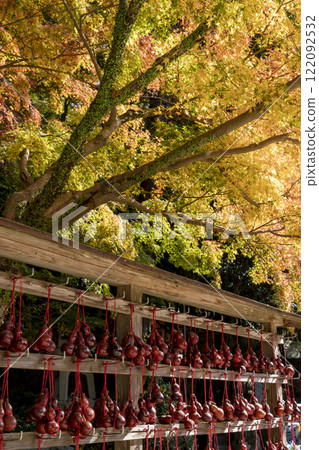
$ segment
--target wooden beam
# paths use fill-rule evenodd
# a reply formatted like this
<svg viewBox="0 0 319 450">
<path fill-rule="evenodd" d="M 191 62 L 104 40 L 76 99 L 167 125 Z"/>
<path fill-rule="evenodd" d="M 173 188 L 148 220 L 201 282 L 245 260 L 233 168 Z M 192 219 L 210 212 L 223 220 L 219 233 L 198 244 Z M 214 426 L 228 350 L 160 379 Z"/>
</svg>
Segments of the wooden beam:
<svg viewBox="0 0 319 450">
<path fill-rule="evenodd" d="M 130 311 L 129 305 L 133 302 L 135 315 L 152 320 L 152 314 L 153 307 L 145 304 L 138 303 L 133 301 L 128 288 L 123 287 L 121 296 L 116 298 L 116 312 L 129 315 Z M 33 278 L 24 277 L 21 292 L 46 298 L 48 291 L 48 287 L 51 283 Z M 53 285 L 51 291 L 51 298 L 57 300 L 69 303 L 75 303 L 78 295 L 78 289 L 72 288 L 62 285 Z M 84 305 L 100 309 L 105 309 L 105 302 L 103 296 L 90 292 L 85 292 L 83 296 Z M 190 326 L 190 319 L 195 319 L 196 328 L 206 329 L 207 325 L 207 321 L 206 317 L 198 317 L 192 316 L 186 313 L 178 313 L 178 319 L 179 325 Z M 214 332 L 221 332 L 222 324 L 223 323 L 225 334 L 236 335 L 236 325 L 218 321 L 214 321 Z M 12 290 L 12 274 L 0 271 L 0 288 Z M 164 308 L 158 308 L 156 312 L 157 321 L 172 322 L 172 312 Z M 238 336 L 247 338 L 247 327 L 238 326 Z M 262 335 L 257 331 L 250 328 L 250 338 L 260 340 Z M 271 341 L 271 333 L 263 332 L 263 339 Z M 108 307 L 110 311 L 114 310 L 115 303 L 110 300 Z M 283 343 L 283 336 L 278 336 L 279 342 Z M 209 325 L 210 330 L 212 325 Z"/>
<path fill-rule="evenodd" d="M 10 354 L 11 367 L 16 369 L 43 370 L 43 358 L 48 358 L 53 355 L 47 355 L 39 353 L 26 353 L 20 356 L 16 354 Z M 277 380 L 280 384 L 286 382 L 285 377 L 275 374 L 267 374 L 247 372 L 241 375 L 241 382 L 250 381 L 254 374 L 255 379 L 255 383 L 264 383 L 266 378 L 268 383 L 275 384 Z M 60 355 L 54 355 L 52 363 L 54 371 L 63 372 L 76 372 L 75 357 L 64 357 Z M 81 362 L 81 373 L 104 373 L 104 367 L 103 362 L 107 360 L 89 358 Z M 117 375 L 126 375 L 126 385 L 128 380 L 127 376 L 130 372 L 129 368 L 130 364 L 128 361 L 114 363 L 114 360 L 108 360 L 107 374 L 115 374 L 115 364 Z M 185 378 L 191 379 L 193 371 L 194 378 L 203 379 L 205 373 L 207 378 L 209 378 L 209 368 L 204 373 L 204 369 L 195 369 L 188 367 L 183 367 Z M 161 377 L 172 377 L 172 368 L 167 365 L 159 364 L 156 374 Z M 225 369 L 211 369 L 212 380 L 220 381 L 224 381 Z M 141 366 L 134 366 L 132 369 L 132 375 L 141 381 Z M 0 351 L 0 367 L 6 367 L 6 354 L 4 350 Z M 232 372 L 229 370 L 226 374 L 226 380 L 233 382 Z M 144 376 L 152 376 L 152 372 L 145 369 Z M 180 372 L 177 366 L 175 369 L 175 376 Z M 141 386 L 136 393 L 138 395 L 141 389 Z M 181 368 L 181 376 L 184 375 Z"/>
<path fill-rule="evenodd" d="M 266 386 L 267 400 L 269 405 L 272 412 L 272 414 L 277 403 L 277 386 L 274 384 Z M 273 354 L 273 350 L 277 358 L 279 351 L 279 346 L 274 343 L 273 345 L 266 342 L 264 344 L 264 352 L 266 356 L 270 358 Z M 273 443 L 280 441 L 280 429 L 271 429 L 271 438 Z M 265 331 L 272 332 L 270 333 L 276 334 L 276 326 L 270 322 L 265 324 Z M 281 386 L 278 386 L 279 393 L 282 398 L 282 390 Z"/>
<path fill-rule="evenodd" d="M 255 322 L 272 322 L 279 326 L 300 327 L 302 322 L 300 316 L 212 287 L 206 284 L 191 280 L 163 270 L 157 269 L 113 255 L 85 245 L 80 245 L 79 249 L 52 240 L 51 234 L 42 232 L 8 220 L 0 218 L 0 256 L 57 271 L 117 286 L 125 284 L 143 286 L 144 294 L 153 295 L 171 301 L 177 302 Z"/>
<path fill-rule="evenodd" d="M 153 430 L 159 427 L 163 430 L 163 436 L 178 433 L 178 436 L 185 436 L 184 424 L 174 424 L 173 426 L 161 425 L 139 425 L 132 429 L 126 428 L 121 431 L 111 429 L 107 433 L 106 438 L 106 442 L 114 442 L 127 441 L 146 438 L 146 430 L 148 430 L 150 438 L 153 436 Z M 22 433 L 4 433 L 5 450 L 27 449 L 38 448 L 38 435 L 34 432 L 26 432 Z M 262 429 L 268 429 L 268 424 L 257 419 L 256 421 L 229 423 L 230 422 L 216 423 L 215 428 L 217 434 L 224 434 L 228 433 L 228 427 L 232 433 L 240 433 L 243 427 L 245 431 L 255 431 L 257 424 Z M 55 437 L 46 435 L 43 436 L 41 448 L 50 448 L 62 446 L 74 445 L 74 438 L 65 431 Z M 93 435 L 81 440 L 81 445 L 99 443 L 103 442 L 103 433 L 104 429 L 95 429 Z M 203 423 L 197 424 L 196 435 L 203 435 L 208 434 L 208 425 Z M 279 419 L 275 419 L 272 423 L 272 427 L 279 427 Z M 187 435 L 194 435 L 194 431 L 188 431 Z"/>
<path fill-rule="evenodd" d="M 131 372 L 132 376 L 130 380 L 126 375 L 118 375 L 118 398 L 120 405 L 129 398 L 129 389 L 131 383 L 131 393 L 134 406 L 136 407 L 140 392 L 143 394 L 143 387 L 141 377 L 135 371 L 134 375 L 131 367 Z M 142 303 L 143 296 L 142 287 L 134 285 L 129 285 L 127 286 L 120 286 L 117 290 L 117 296 L 122 297 L 124 293 L 135 303 Z M 126 314 L 118 314 L 116 321 L 116 335 L 120 344 L 125 335 L 130 331 L 131 325 L 131 316 Z M 143 440 L 133 440 L 131 441 L 115 442 L 115 450 L 143 450 Z M 132 321 L 132 326 L 134 331 L 138 337 L 142 337 L 143 329 L 143 321 L 142 317 L 136 314 L 133 314 Z"/>
</svg>

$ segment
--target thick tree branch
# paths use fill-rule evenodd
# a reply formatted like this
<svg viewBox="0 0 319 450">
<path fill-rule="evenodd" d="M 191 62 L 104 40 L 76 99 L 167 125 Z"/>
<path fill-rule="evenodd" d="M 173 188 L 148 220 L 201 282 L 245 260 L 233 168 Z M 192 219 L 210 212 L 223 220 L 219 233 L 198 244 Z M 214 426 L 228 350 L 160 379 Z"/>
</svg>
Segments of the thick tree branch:
<svg viewBox="0 0 319 450">
<path fill-rule="evenodd" d="M 289 137 L 289 133 L 285 133 L 280 135 L 274 136 L 263 141 L 257 144 L 251 144 L 251 145 L 242 147 L 225 149 L 214 151 L 209 151 L 193 155 L 187 158 L 182 159 L 173 164 L 164 167 L 164 171 L 172 171 L 196 162 L 204 162 L 211 161 L 218 158 L 222 156 L 229 156 L 242 154 L 252 152 L 263 148 L 275 143 L 289 141 L 295 144 L 300 144 L 299 140 L 295 139 Z"/>
<path fill-rule="evenodd" d="M 195 152 L 205 144 L 212 142 L 218 138 L 235 130 L 259 118 L 268 109 L 264 103 L 260 103 L 251 109 L 235 117 L 216 127 L 201 134 L 178 147 L 154 160 L 139 167 L 131 171 L 116 175 L 104 181 L 100 181 L 85 191 L 74 193 L 74 199 L 82 198 L 81 205 L 85 206 L 87 212 L 97 207 L 114 199 L 115 192 L 122 192 L 148 178 L 152 177 L 158 173 L 170 170 L 174 170 L 179 167 L 180 161 L 183 157 Z M 287 92 L 293 90 L 299 86 L 299 79 L 297 78 L 287 84 L 285 88 Z M 233 149 L 232 154 L 238 154 L 247 152 L 247 148 Z M 224 151 L 213 152 L 215 157 L 221 157 Z M 279 137 L 273 137 L 268 139 L 265 145 L 269 145 L 270 141 Z M 248 151 L 255 149 L 257 144 L 253 144 L 249 147 Z M 56 210 L 54 204 L 48 211 Z M 284 139 L 291 139 L 285 134 Z M 76 219 L 81 218 L 80 214 Z M 282 134 L 280 138 L 283 139 Z"/>
<path fill-rule="evenodd" d="M 110 137 L 115 130 L 120 126 L 121 122 L 117 115 L 116 107 L 113 107 L 110 116 L 108 120 L 98 135 L 93 138 L 92 140 L 87 142 L 84 146 L 82 155 L 85 157 L 96 151 L 106 145 Z M 80 155 L 79 157 L 78 159 L 80 159 Z"/>
<path fill-rule="evenodd" d="M 113 40 L 111 50 L 105 66 L 105 70 L 99 91 L 81 121 L 72 134 L 59 159 L 56 168 L 52 173 L 51 177 L 44 189 L 41 197 L 35 200 L 38 210 L 46 208 L 54 203 L 63 192 L 63 188 L 73 167 L 76 163 L 86 141 L 88 136 L 103 118 L 107 114 L 118 104 L 122 103 L 140 90 L 147 86 L 163 70 L 174 60 L 189 50 L 195 45 L 199 38 L 205 34 L 207 30 L 206 22 L 200 25 L 178 45 L 164 56 L 156 60 L 153 66 L 131 83 L 115 94 L 113 87 L 118 74 L 122 66 L 125 45 L 129 37 L 130 32 L 142 4 L 144 0 L 132 0 L 128 8 L 126 1 L 122 0 L 120 2 L 113 32 Z"/>
<path fill-rule="evenodd" d="M 88 42 L 86 37 L 82 31 L 82 30 L 76 19 L 75 15 L 74 15 L 72 10 L 67 1 L 68 0 L 62 0 L 72 20 L 75 27 L 78 32 L 80 37 L 81 37 L 82 41 L 88 52 L 95 69 L 95 70 L 100 82 L 101 82 L 102 78 L 102 74 L 94 54 Z"/>
<path fill-rule="evenodd" d="M 29 159 L 29 155 L 30 155 L 29 149 L 26 148 L 21 151 L 20 155 L 20 178 L 25 184 L 30 185 L 34 182 L 33 179 L 28 170 L 27 165 Z"/>
<path fill-rule="evenodd" d="M 133 198 L 124 196 L 114 199 L 115 202 L 120 203 L 126 204 L 134 208 L 139 211 L 152 215 L 159 213 L 168 218 L 177 217 L 184 223 L 204 227 L 210 227 L 210 229 L 214 228 L 215 231 L 224 232 L 225 230 L 224 228 L 214 224 L 210 220 L 204 219 L 199 219 L 193 218 L 187 214 L 179 212 L 169 212 L 165 210 L 159 211 L 155 211 L 144 205 Z"/>
<path fill-rule="evenodd" d="M 27 202 L 33 197 L 43 190 L 44 187 L 50 179 L 53 172 L 56 167 L 56 164 L 53 164 L 45 173 L 29 186 L 25 189 L 21 191 L 16 192 L 12 194 L 7 202 L 3 212 L 4 217 L 11 220 L 15 220 L 18 206 L 20 203 Z"/>
<path fill-rule="evenodd" d="M 194 218 L 186 214 L 178 212 L 159 211 L 155 211 L 132 198 L 124 196 L 114 199 L 114 202 L 126 204 L 132 207 L 141 212 L 152 215 L 157 214 L 161 214 L 165 217 L 169 218 L 176 217 L 181 220 L 182 223 L 208 228 L 210 229 L 210 231 L 214 230 L 222 233 L 231 231 L 219 225 L 216 225 L 213 221 L 206 219 L 200 219 Z M 266 234 L 267 233 L 277 236 L 281 237 L 294 238 L 300 238 L 300 235 L 286 234 L 280 234 L 279 231 L 282 231 L 285 227 L 278 229 L 266 229 L 262 231 L 257 231 L 253 230 L 249 231 L 250 235 Z"/>
<path fill-rule="evenodd" d="M 174 61 L 191 49 L 201 37 L 207 33 L 208 29 L 207 21 L 202 23 L 180 43 L 165 54 L 157 58 L 151 67 L 148 69 L 137 78 L 114 94 L 116 103 L 122 104 L 138 92 L 143 90 L 169 66 Z"/>
<path fill-rule="evenodd" d="M 256 202 L 247 195 L 243 189 L 236 185 L 229 175 L 226 169 L 224 168 L 219 167 L 220 172 L 224 175 L 227 179 L 240 193 L 245 200 L 252 205 L 258 208 L 261 206 L 261 203 Z"/>
</svg>

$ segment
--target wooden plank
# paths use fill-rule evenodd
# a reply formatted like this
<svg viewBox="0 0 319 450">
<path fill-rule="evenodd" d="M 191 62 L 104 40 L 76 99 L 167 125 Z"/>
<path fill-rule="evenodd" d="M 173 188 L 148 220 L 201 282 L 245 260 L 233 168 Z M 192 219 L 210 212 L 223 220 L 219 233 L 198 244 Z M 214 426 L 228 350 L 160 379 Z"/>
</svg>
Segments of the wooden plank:
<svg viewBox="0 0 319 450">
<path fill-rule="evenodd" d="M 174 434 L 177 432 L 179 436 L 185 436 L 185 430 L 183 424 L 174 424 L 173 426 L 161 425 L 139 425 L 132 429 L 126 428 L 121 431 L 113 430 L 109 430 L 106 437 L 106 442 L 112 442 L 127 441 L 146 438 L 146 431 L 152 439 L 154 429 L 162 428 L 163 436 Z M 36 432 L 24 432 L 20 441 L 21 433 L 14 433 L 4 434 L 5 449 L 9 450 L 38 448 L 38 440 Z M 241 432 L 242 428 L 246 431 L 254 431 L 258 425 L 263 429 L 268 429 L 268 424 L 262 421 L 255 421 L 230 423 L 226 422 L 216 424 L 215 429 L 217 434 L 223 434 L 228 433 L 228 427 L 230 428 L 230 432 L 235 433 Z M 70 445 L 74 445 L 74 438 L 65 431 L 55 437 L 44 435 L 41 444 L 41 448 L 50 448 Z M 91 444 L 103 442 L 103 429 L 95 429 L 93 435 L 79 441 L 82 444 Z M 197 425 L 196 435 L 203 435 L 208 434 L 208 424 L 201 423 Z M 279 427 L 279 419 L 275 419 L 272 423 L 272 427 Z M 187 435 L 194 435 L 194 431 L 188 431 Z"/>
<path fill-rule="evenodd" d="M 116 298 L 116 311 L 122 314 L 130 314 L 130 303 L 135 303 L 134 310 L 136 315 L 152 320 L 152 314 L 153 307 L 146 304 L 140 304 L 133 301 L 133 297 L 129 293 L 129 289 L 124 287 L 120 296 Z M 47 296 L 49 283 L 45 281 L 32 278 L 24 277 L 21 290 L 25 293 L 46 298 Z M 51 291 L 51 298 L 57 300 L 69 303 L 75 303 L 77 299 L 78 289 L 68 287 L 63 285 L 53 285 Z M 190 321 L 195 319 L 196 328 L 206 329 L 208 320 L 204 317 L 196 317 L 186 313 L 178 313 L 178 321 L 180 325 L 190 326 Z M 105 303 L 103 296 L 90 292 L 85 292 L 83 296 L 84 305 L 100 309 L 105 309 Z M 236 335 L 236 325 L 214 320 L 214 332 L 221 332 L 223 323 L 225 334 Z M 0 271 L 0 288 L 12 290 L 12 274 Z M 169 309 L 157 308 L 156 315 L 157 320 L 170 323 L 172 320 L 172 313 Z M 262 335 L 256 330 L 250 328 L 250 338 L 260 340 Z M 247 338 L 247 327 L 238 326 L 238 336 Z M 263 332 L 264 339 L 271 341 L 271 333 Z M 113 301 L 109 301 L 108 309 L 113 312 L 115 305 Z M 283 336 L 278 336 L 279 343 L 283 343 Z M 211 324 L 209 328 L 211 331 Z"/>
<path fill-rule="evenodd" d="M 271 385 L 267 385 L 266 389 L 267 399 L 269 405 L 272 412 L 272 414 L 277 403 L 277 388 L 276 384 Z M 279 347 L 275 343 L 275 341 L 273 345 L 266 342 L 264 344 L 264 352 L 266 356 L 270 358 L 273 354 L 273 346 L 274 348 L 275 356 L 278 357 Z M 272 442 L 280 442 L 280 429 L 272 429 L 271 432 L 271 436 Z M 270 322 L 265 324 L 265 331 L 267 331 L 276 334 L 276 326 Z M 278 386 L 278 390 L 282 399 L 282 390 L 281 386 Z M 285 430 L 282 431 L 285 437 Z"/>
<path fill-rule="evenodd" d="M 130 375 L 129 367 L 130 363 L 126 361 L 122 362 L 115 362 L 114 360 L 106 360 L 89 358 L 81 362 L 81 373 L 104 373 L 104 367 L 103 362 L 108 361 L 108 374 L 115 374 L 115 366 L 117 375 Z M 17 355 L 10 355 L 11 367 L 16 369 L 37 370 L 43 370 L 43 358 L 49 358 L 50 355 L 35 353 L 25 353 L 21 356 Z M 256 383 L 264 383 L 266 377 L 268 383 L 275 384 L 278 379 L 278 383 L 286 383 L 284 376 L 273 374 L 252 373 L 248 372 L 241 375 L 242 382 L 250 381 L 252 376 L 254 375 Z M 64 357 L 60 355 L 54 355 L 53 366 L 53 371 L 73 372 L 76 370 L 75 361 L 75 357 Z M 188 367 L 183 367 L 181 370 L 181 377 L 184 369 L 185 378 L 191 379 L 193 371 L 194 378 L 198 379 L 209 378 L 209 369 L 206 369 L 204 374 L 204 369 L 195 369 Z M 172 377 L 172 367 L 159 364 L 156 374 L 162 377 Z M 212 380 L 220 381 L 224 381 L 225 371 L 222 369 L 211 369 Z M 132 369 L 132 375 L 137 377 L 137 379 L 141 379 L 141 367 L 134 366 Z M 0 367 L 5 367 L 6 363 L 5 352 L 3 349 L 0 353 Z M 226 371 L 226 379 L 231 382 L 233 381 L 232 371 Z M 145 369 L 144 376 L 152 376 L 152 372 Z M 175 376 L 179 373 L 179 369 L 175 367 Z"/>
<path fill-rule="evenodd" d="M 300 316 L 239 296 L 181 276 L 125 259 L 85 245 L 80 245 L 80 249 L 76 249 L 58 242 L 53 241 L 51 235 L 2 218 L 0 218 L 0 255 L 9 258 L 53 270 L 93 280 L 107 283 L 117 286 L 135 284 L 143 287 L 143 293 L 216 312 L 257 322 L 272 322 L 279 326 L 301 327 L 301 321 Z"/>
<path fill-rule="evenodd" d="M 131 394 L 133 403 L 136 407 L 140 393 L 143 394 L 142 377 L 135 372 L 133 375 L 132 367 L 130 370 L 132 375 L 129 380 L 125 375 L 117 375 L 118 383 L 118 400 L 120 405 L 129 398 L 130 383 L 131 385 Z M 117 296 L 122 297 L 124 293 L 135 303 L 142 303 L 143 296 L 142 287 L 134 285 L 129 285 L 127 286 L 121 286 L 117 288 Z M 131 315 L 123 314 L 117 314 L 116 325 L 116 333 L 119 344 L 123 338 L 131 329 Z M 131 441 L 115 442 L 115 450 L 143 450 L 143 440 L 131 440 Z M 136 314 L 133 314 L 132 319 L 132 327 L 137 336 L 142 337 L 143 329 L 143 321 L 142 317 Z"/>
</svg>

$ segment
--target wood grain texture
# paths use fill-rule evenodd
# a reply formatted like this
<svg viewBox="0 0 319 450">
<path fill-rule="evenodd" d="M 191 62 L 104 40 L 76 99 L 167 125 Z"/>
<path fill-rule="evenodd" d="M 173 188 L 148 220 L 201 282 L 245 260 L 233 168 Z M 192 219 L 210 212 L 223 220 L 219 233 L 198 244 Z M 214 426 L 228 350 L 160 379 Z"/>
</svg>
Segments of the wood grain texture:
<svg viewBox="0 0 319 450">
<path fill-rule="evenodd" d="M 51 355 L 35 353 L 26 353 L 21 356 L 14 354 L 10 354 L 11 367 L 16 369 L 39 370 L 43 370 L 43 358 L 49 358 Z M 54 355 L 53 363 L 53 371 L 72 372 L 76 371 L 75 357 L 64 357 L 60 355 Z M 285 382 L 284 376 L 274 374 L 250 373 L 248 372 L 241 375 L 242 382 L 250 381 L 252 376 L 254 375 L 256 383 L 264 383 L 266 377 L 268 383 L 275 384 L 277 380 L 281 384 Z M 107 360 L 89 358 L 81 362 L 81 373 L 104 373 L 104 367 L 103 362 Z M 128 386 L 128 380 L 127 376 L 130 372 L 129 367 L 130 363 L 128 361 L 120 362 L 116 362 L 113 360 L 108 360 L 107 374 L 115 374 L 115 364 L 117 375 L 126 375 L 126 383 Z M 204 369 L 195 369 L 188 367 L 183 367 L 185 378 L 192 379 L 192 372 L 195 379 L 204 379 Z M 168 377 L 172 377 L 172 370 L 170 366 L 159 364 L 157 371 L 157 376 Z M 223 369 L 211 369 L 212 380 L 224 381 L 225 373 Z M 141 367 L 134 366 L 132 369 L 132 375 L 141 381 Z M 0 367 L 5 367 L 6 364 L 5 351 L 0 349 Z M 229 370 L 226 374 L 227 381 L 233 382 L 232 372 Z M 144 369 L 144 377 L 152 376 L 152 372 Z M 209 369 L 205 369 L 206 378 L 209 379 Z M 175 367 L 175 376 L 179 375 L 179 369 Z M 183 375 L 182 368 L 181 370 L 181 378 Z"/>
<path fill-rule="evenodd" d="M 107 433 L 106 442 L 110 442 L 129 441 L 139 439 L 145 439 L 147 430 L 151 439 L 153 431 L 158 426 L 150 425 L 139 425 L 132 429 L 126 428 L 122 431 L 111 430 Z M 20 433 L 14 433 L 4 434 L 5 449 L 9 450 L 38 448 L 38 443 L 37 434 L 33 432 L 24 432 L 20 441 Z M 231 432 L 241 432 L 242 428 L 246 431 L 254 431 L 259 423 L 261 429 L 268 429 L 268 424 L 257 420 L 252 422 L 237 422 L 236 424 L 225 422 L 216 424 L 215 429 L 217 434 L 228 433 L 228 425 Z M 66 432 L 62 432 L 60 436 L 52 437 L 44 434 L 40 448 L 49 448 L 70 445 L 74 445 L 74 439 Z M 184 426 L 180 424 L 174 424 L 174 427 L 163 425 L 159 426 L 163 431 L 163 436 L 177 432 L 179 436 L 185 436 L 185 431 Z M 95 429 L 93 435 L 80 441 L 81 444 L 90 444 L 103 442 L 103 429 Z M 197 427 L 196 434 L 198 435 L 208 434 L 208 424 L 200 423 Z M 272 427 L 279 427 L 279 419 L 275 419 L 272 424 Z M 194 435 L 194 431 L 191 431 L 186 434 Z"/>
<path fill-rule="evenodd" d="M 128 287 L 121 287 L 121 294 L 115 301 L 109 300 L 108 309 L 113 312 L 116 305 L 117 312 L 128 315 L 130 312 L 130 303 L 134 302 L 134 316 L 138 316 L 152 320 L 152 313 L 153 307 L 146 304 L 142 304 L 135 301 L 129 293 Z M 47 296 L 49 283 L 45 281 L 32 278 L 24 277 L 21 290 L 25 293 L 46 298 Z M 61 285 L 53 285 L 51 291 L 51 298 L 69 303 L 75 303 L 77 300 L 77 289 Z M 177 313 L 179 325 L 190 326 L 191 319 L 195 320 L 196 328 L 206 329 L 208 321 L 209 323 L 209 329 L 211 332 L 211 322 L 204 317 L 196 317 L 186 313 Z M 105 309 L 105 303 L 103 296 L 90 292 L 85 292 L 83 296 L 84 305 L 100 309 Z M 236 335 L 236 325 L 218 321 L 214 321 L 213 326 L 215 332 L 221 332 L 222 322 L 224 327 L 224 333 L 234 335 Z M 172 311 L 164 308 L 158 308 L 156 312 L 156 320 L 171 323 L 172 319 Z M 0 288 L 12 290 L 12 274 L 0 271 Z M 250 328 L 250 338 L 260 340 L 261 336 L 260 331 Z M 247 327 L 238 326 L 238 336 L 247 338 Z M 263 332 L 264 339 L 271 341 L 271 333 Z M 279 336 L 279 343 L 283 342 L 281 336 Z"/>
<path fill-rule="evenodd" d="M 271 322 L 279 326 L 301 327 L 301 321 L 300 316 L 242 297 L 178 275 L 154 268 L 113 255 L 85 245 L 80 245 L 80 250 L 52 240 L 51 235 L 2 218 L 0 218 L 0 255 L 12 259 L 64 273 L 110 284 L 115 286 L 132 285 L 142 286 L 144 294 L 153 295 L 165 299 L 244 319 L 257 322 Z"/>
</svg>

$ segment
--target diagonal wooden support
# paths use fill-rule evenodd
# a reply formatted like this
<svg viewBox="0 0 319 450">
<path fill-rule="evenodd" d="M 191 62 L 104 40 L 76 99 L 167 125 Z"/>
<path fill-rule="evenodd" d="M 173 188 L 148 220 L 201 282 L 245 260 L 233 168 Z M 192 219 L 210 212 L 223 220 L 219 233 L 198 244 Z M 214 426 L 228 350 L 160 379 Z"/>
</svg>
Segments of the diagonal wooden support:
<svg viewBox="0 0 319 450">
<path fill-rule="evenodd" d="M 117 287 L 117 293 L 120 298 L 124 295 L 135 303 L 142 303 L 143 294 L 141 286 L 129 285 Z M 118 342 L 121 343 L 122 339 L 130 329 L 130 314 L 117 314 L 116 330 Z M 119 404 L 128 399 L 129 389 L 129 380 L 127 376 L 123 375 L 117 375 L 118 385 L 118 398 Z M 115 442 L 115 450 L 143 450 L 143 440 L 133 440 L 131 441 Z M 143 392 L 143 389 L 141 376 L 133 375 L 131 383 L 132 393 L 132 398 L 134 406 L 137 406 L 138 395 Z M 133 329 L 137 336 L 142 337 L 143 327 L 143 319 L 141 316 L 133 314 Z"/>
</svg>

